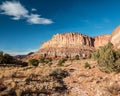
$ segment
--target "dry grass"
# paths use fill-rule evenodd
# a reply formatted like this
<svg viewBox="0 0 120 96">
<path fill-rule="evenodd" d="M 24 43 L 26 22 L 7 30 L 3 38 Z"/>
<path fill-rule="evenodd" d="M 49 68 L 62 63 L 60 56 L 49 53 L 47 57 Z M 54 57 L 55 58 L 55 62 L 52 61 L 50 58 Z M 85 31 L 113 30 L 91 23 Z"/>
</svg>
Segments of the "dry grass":
<svg viewBox="0 0 120 96">
<path fill-rule="evenodd" d="M 3 95 L 8 94 L 13 94 L 10 96 L 15 96 L 16 93 L 17 95 L 18 96 L 24 96 L 23 93 L 29 96 L 30 93 L 33 96 L 39 95 L 42 96 L 66 96 L 109 96 L 112 94 L 119 96 L 119 87 L 113 86 L 108 86 L 108 83 L 118 81 L 119 84 L 120 80 L 120 74 L 108 74 L 101 72 L 97 66 L 96 65 L 96 61 L 88 59 L 83 59 L 85 60 L 77 60 L 71 61 L 69 60 L 64 63 L 64 66 L 59 67 L 58 65 L 57 67 L 58 61 L 52 61 L 53 64 L 50 67 L 49 64 L 44 65 L 40 64 L 39 65 L 38 67 L 34 67 L 30 66 L 26 67 L 0 67 L 0 96 L 3 94 Z M 65 78 L 61 80 L 53 79 L 53 77 L 49 76 L 49 73 L 58 68 L 62 68 L 60 69 L 67 71 L 70 75 Z M 92 69 L 85 69 L 84 66 L 85 62 L 87 62 L 90 64 L 91 68 Z M 107 91 L 106 89 L 107 87 Z"/>
</svg>

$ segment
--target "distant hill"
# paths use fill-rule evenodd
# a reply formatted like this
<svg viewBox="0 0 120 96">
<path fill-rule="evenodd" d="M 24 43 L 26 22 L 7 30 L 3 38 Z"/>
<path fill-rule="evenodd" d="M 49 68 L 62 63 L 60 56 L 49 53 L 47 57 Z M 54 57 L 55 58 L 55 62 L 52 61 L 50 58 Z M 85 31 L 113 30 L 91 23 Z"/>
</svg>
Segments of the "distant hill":
<svg viewBox="0 0 120 96">
<path fill-rule="evenodd" d="M 20 59 L 26 58 L 26 57 L 31 55 L 35 53 L 33 52 L 31 52 L 26 55 L 18 55 L 14 56 L 15 58 Z"/>
</svg>

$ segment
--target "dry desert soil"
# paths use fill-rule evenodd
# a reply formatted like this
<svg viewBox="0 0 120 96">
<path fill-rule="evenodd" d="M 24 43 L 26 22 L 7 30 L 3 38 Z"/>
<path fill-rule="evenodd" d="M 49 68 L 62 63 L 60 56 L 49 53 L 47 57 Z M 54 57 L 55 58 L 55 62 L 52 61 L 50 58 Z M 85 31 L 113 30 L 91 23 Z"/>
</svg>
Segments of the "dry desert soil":
<svg viewBox="0 0 120 96">
<path fill-rule="evenodd" d="M 84 59 L 80 60 L 72 60 L 74 61 L 69 60 L 64 63 L 63 66 L 57 66 L 58 60 L 54 60 L 52 61 L 52 65 L 40 63 L 38 67 L 31 66 L 23 67 L 0 67 L 0 96 L 120 96 L 120 73 L 109 73 L 111 74 L 105 73 L 100 71 L 98 65 L 97 67 L 96 61 L 89 59 Z M 90 68 L 85 68 L 85 64 L 87 61 L 90 65 Z M 55 72 L 58 72 L 57 77 L 55 73 Z"/>
</svg>

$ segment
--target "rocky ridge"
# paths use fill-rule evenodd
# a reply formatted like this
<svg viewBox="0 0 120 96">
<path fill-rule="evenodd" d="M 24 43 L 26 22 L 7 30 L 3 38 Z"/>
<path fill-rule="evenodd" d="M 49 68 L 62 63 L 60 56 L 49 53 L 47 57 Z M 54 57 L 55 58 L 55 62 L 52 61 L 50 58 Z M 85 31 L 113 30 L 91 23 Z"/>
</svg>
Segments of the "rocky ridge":
<svg viewBox="0 0 120 96">
<path fill-rule="evenodd" d="M 37 52 L 43 56 L 61 57 L 70 57 L 70 58 L 75 56 L 77 55 L 82 56 L 86 55 L 90 53 L 94 50 L 94 38 L 84 35 L 76 33 L 66 33 L 62 34 L 58 34 L 54 35 L 52 39 L 42 44 L 42 45 L 39 51 Z"/>
<path fill-rule="evenodd" d="M 115 49 L 120 49 L 120 25 L 112 32 L 111 39 L 111 43 L 114 45 Z"/>
<path fill-rule="evenodd" d="M 101 46 L 103 46 L 107 44 L 109 42 L 111 42 L 117 50 L 118 49 L 120 48 L 120 26 L 118 26 L 112 33 L 111 35 L 105 35 L 97 36 L 93 38 L 94 37 L 89 37 L 89 36 L 77 33 L 72 32 L 70 33 L 57 34 L 53 36 L 51 40 L 48 41 L 43 43 L 39 50 L 30 56 L 26 58 L 38 58 L 42 56 L 45 57 L 49 57 L 53 58 L 58 57 L 65 57 L 72 58 L 76 56 L 77 55 L 82 56 L 80 57 L 85 57 L 89 55 L 89 54 L 93 52 Z"/>
</svg>

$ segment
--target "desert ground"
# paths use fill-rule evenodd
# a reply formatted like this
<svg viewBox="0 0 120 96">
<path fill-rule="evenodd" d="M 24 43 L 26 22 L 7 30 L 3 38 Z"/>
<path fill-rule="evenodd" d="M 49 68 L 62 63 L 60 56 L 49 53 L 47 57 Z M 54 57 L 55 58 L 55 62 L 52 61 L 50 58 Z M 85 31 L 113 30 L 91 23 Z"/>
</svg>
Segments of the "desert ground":
<svg viewBox="0 0 120 96">
<path fill-rule="evenodd" d="M 34 66 L 20 67 L 0 67 L 0 96 L 120 96 L 120 73 L 109 73 L 111 74 L 105 73 L 100 71 L 98 66 L 97 65 L 96 61 L 89 59 L 82 59 L 78 60 L 68 60 L 61 66 L 57 66 L 58 60 L 53 60 L 51 64 L 49 64 L 39 63 L 39 66 L 35 67 Z M 90 67 L 85 67 L 85 63 L 88 62 L 89 65 L 90 63 Z M 56 77 L 55 71 L 56 72 L 58 72 Z"/>
</svg>

